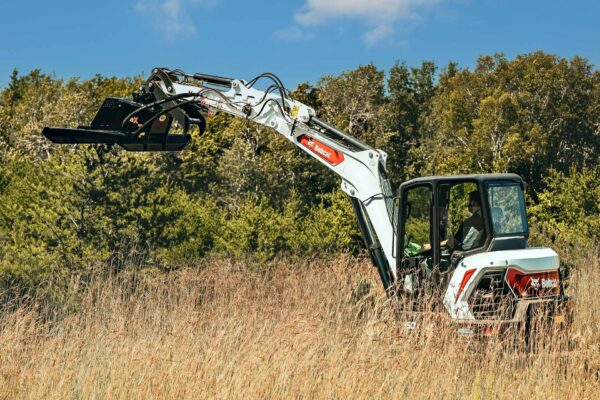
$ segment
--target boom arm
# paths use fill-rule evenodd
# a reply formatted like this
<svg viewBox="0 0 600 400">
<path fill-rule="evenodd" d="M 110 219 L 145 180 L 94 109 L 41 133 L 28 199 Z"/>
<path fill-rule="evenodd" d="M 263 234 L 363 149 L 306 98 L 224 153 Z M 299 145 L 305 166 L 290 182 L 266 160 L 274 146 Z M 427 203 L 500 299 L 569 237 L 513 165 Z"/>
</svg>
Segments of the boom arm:
<svg viewBox="0 0 600 400">
<path fill-rule="evenodd" d="M 45 128 L 44 134 L 53 141 L 61 143 L 117 143 L 129 150 L 153 150 L 178 150 L 181 146 L 180 135 L 168 134 L 173 119 L 179 122 L 186 132 L 191 124 L 199 125 L 202 132 L 205 125 L 201 114 L 213 114 L 221 112 L 252 121 L 275 130 L 292 143 L 341 177 L 341 189 L 350 196 L 364 238 L 373 262 L 378 270 L 386 291 L 396 278 L 396 264 L 393 252 L 394 238 L 393 196 L 386 172 L 386 153 L 372 147 L 317 118 L 313 109 L 289 97 L 280 80 L 272 74 L 262 74 L 248 82 L 240 80 L 203 74 L 191 74 L 157 67 L 132 102 L 121 99 L 111 99 L 120 102 L 117 106 L 107 100 L 92 123 L 91 129 L 86 127 L 75 130 L 56 128 Z M 273 83 L 265 92 L 254 87 L 258 79 L 270 79 Z M 115 115 L 119 116 L 120 125 L 115 123 Z M 177 146 L 170 144 L 169 140 L 178 142 Z M 163 147 L 159 148 L 154 143 L 158 143 Z"/>
</svg>

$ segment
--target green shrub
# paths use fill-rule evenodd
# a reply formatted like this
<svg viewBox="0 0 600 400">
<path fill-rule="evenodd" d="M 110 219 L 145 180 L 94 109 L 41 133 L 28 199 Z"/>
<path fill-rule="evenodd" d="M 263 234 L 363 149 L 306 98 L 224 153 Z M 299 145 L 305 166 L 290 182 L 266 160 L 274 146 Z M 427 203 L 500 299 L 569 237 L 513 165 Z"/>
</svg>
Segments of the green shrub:
<svg viewBox="0 0 600 400">
<path fill-rule="evenodd" d="M 564 173 L 554 170 L 544 180 L 545 188 L 537 194 L 538 202 L 529 207 L 530 224 L 534 226 L 532 238 L 532 244 L 556 244 L 562 252 L 576 251 L 595 241 L 600 241 L 600 164 L 594 168 L 570 169 L 569 174 Z"/>
</svg>

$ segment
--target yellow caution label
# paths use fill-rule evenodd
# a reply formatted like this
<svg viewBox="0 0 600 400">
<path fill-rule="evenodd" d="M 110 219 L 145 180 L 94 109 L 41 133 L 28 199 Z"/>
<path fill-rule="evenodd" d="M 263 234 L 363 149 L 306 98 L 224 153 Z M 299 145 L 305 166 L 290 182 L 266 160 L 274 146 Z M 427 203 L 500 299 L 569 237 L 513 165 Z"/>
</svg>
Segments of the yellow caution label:
<svg viewBox="0 0 600 400">
<path fill-rule="evenodd" d="M 291 116 L 293 119 L 297 119 L 299 112 L 299 106 L 297 105 L 293 105 L 291 112 Z"/>
</svg>

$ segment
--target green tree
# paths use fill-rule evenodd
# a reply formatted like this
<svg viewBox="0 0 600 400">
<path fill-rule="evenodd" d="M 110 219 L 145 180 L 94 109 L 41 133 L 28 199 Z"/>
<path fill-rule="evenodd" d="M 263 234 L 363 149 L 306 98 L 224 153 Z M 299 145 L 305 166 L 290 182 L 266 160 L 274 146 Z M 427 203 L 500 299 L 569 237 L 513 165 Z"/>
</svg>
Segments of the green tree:
<svg viewBox="0 0 600 400">
<path fill-rule="evenodd" d="M 531 218 L 531 222 L 541 233 L 552 241 L 561 244 L 567 243 L 576 250 L 591 242 L 600 240 L 600 164 L 592 168 L 585 167 L 578 169 L 572 166 L 567 174 L 556 170 L 551 170 L 549 175 L 544 178 L 545 188 L 537 194 L 538 202 L 530 206 L 528 210 Z"/>
<path fill-rule="evenodd" d="M 435 76 L 436 68 L 434 62 L 423 62 L 419 68 L 410 68 L 402 63 L 397 63 L 391 68 L 387 82 L 389 95 L 381 118 L 385 126 L 387 140 L 384 147 L 389 152 L 388 169 L 393 180 L 398 183 L 410 176 L 415 176 L 415 170 L 418 166 L 409 164 L 409 155 L 419 147 L 422 141 L 423 131 L 423 119 L 430 109 L 432 99 L 436 92 Z"/>
<path fill-rule="evenodd" d="M 318 83 L 319 93 L 319 102 L 322 114 L 320 118 L 326 120 L 352 135 L 362 139 L 372 145 L 378 147 L 386 141 L 379 127 L 379 119 L 381 108 L 385 101 L 384 88 L 384 72 L 377 69 L 373 64 L 361 66 L 355 70 L 343 72 L 340 76 L 325 76 Z"/>
<path fill-rule="evenodd" d="M 449 69 L 443 73 L 429 114 L 425 120 L 426 136 L 421 150 L 415 154 L 416 158 L 425 160 L 425 171 L 431 173 L 494 172 L 511 171 L 520 174 L 534 187 L 542 186 L 542 178 L 549 169 L 554 168 L 564 172 L 572 165 L 589 166 L 597 164 L 600 149 L 598 127 L 599 114 L 597 89 L 599 75 L 586 60 L 578 57 L 569 60 L 540 52 L 518 56 L 510 62 L 502 55 L 480 57 L 474 71 Z"/>
</svg>

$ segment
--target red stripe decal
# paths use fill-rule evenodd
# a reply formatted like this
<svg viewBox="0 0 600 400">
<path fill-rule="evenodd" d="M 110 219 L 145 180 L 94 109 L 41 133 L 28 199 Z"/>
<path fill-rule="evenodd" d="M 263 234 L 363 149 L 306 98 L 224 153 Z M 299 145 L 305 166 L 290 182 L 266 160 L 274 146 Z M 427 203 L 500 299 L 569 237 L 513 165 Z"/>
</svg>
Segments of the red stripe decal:
<svg viewBox="0 0 600 400">
<path fill-rule="evenodd" d="M 464 275 L 458 290 L 455 301 L 458 301 L 458 299 L 465 287 L 468 282 L 474 273 L 475 273 L 476 269 L 471 269 L 466 271 Z"/>
</svg>

